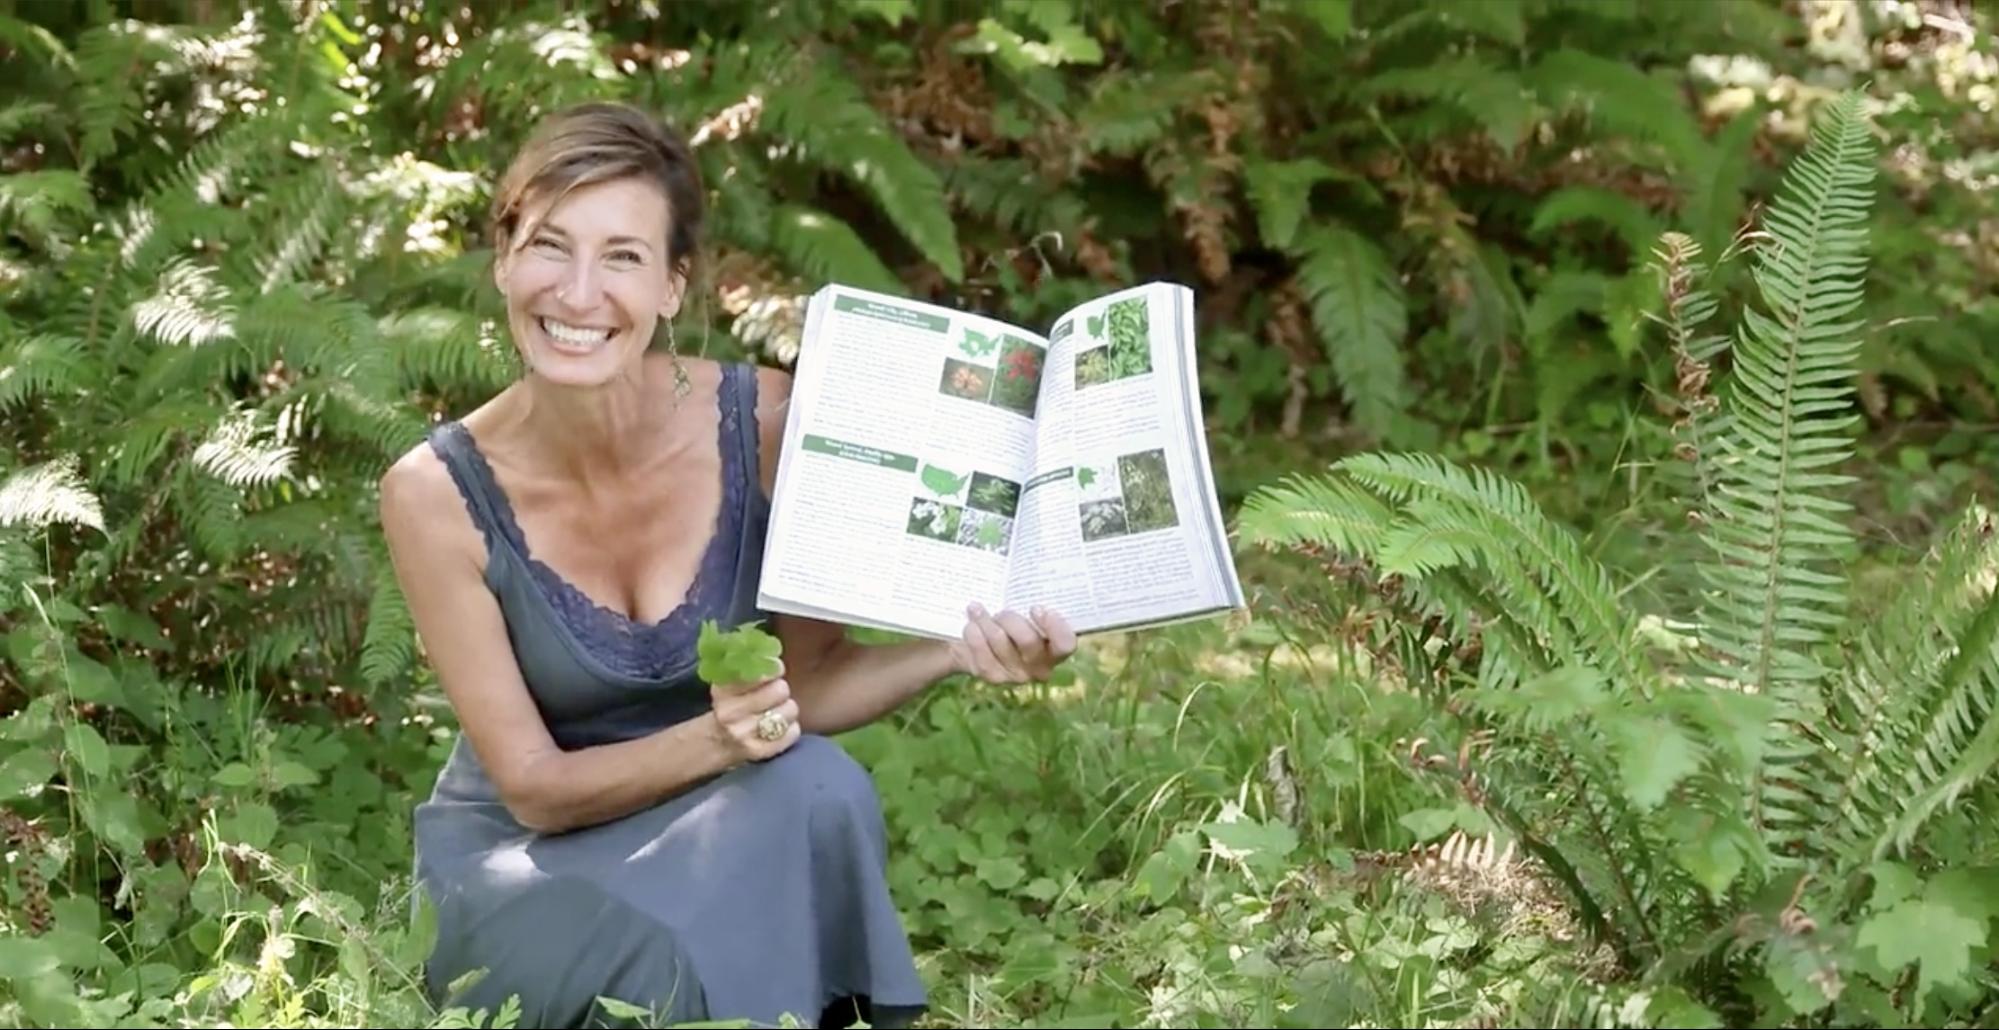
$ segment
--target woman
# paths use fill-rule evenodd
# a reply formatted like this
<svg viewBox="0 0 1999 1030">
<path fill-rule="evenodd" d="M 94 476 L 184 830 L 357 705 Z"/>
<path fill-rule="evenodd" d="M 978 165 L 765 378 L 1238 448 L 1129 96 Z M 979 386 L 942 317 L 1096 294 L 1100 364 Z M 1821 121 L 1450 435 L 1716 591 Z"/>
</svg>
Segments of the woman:
<svg viewBox="0 0 1999 1030">
<path fill-rule="evenodd" d="M 669 347 L 703 216 L 702 184 L 687 144 L 628 106 L 591 104 L 557 114 L 538 130 L 501 180 L 494 202 L 495 278 L 526 376 L 401 458 L 381 481 L 381 523 L 418 632 L 464 731 L 415 821 L 417 879 L 438 908 L 439 937 L 425 974 L 440 1003 L 497 1009 L 512 995 L 522 1002 L 520 1026 L 608 1025 L 613 1015 L 600 996 L 644 1008 L 666 1022 L 711 1018 L 904 1025 L 921 1013 L 925 994 L 885 881 L 885 830 L 870 776 L 826 737 L 883 717 L 942 677 L 965 672 L 996 683 L 1043 679 L 1076 645 L 1060 615 L 970 612 L 961 640 L 859 646 L 836 626 L 758 612 L 753 605 L 789 379 L 778 371 L 679 358 Z M 765 683 L 706 686 L 694 676 L 699 625 L 710 618 L 726 627 L 760 619 L 783 642 L 783 672 Z M 459 991 L 452 982 L 481 969 L 485 978 Z"/>
</svg>

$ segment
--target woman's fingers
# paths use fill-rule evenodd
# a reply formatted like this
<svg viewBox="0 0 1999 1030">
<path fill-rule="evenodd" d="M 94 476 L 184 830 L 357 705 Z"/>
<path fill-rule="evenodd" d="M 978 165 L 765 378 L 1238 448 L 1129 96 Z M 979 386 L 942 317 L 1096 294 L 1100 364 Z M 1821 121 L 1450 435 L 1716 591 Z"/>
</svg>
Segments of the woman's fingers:
<svg viewBox="0 0 1999 1030">
<path fill-rule="evenodd" d="M 1019 613 L 1012 610 L 1005 610 L 995 618 L 1011 651 L 1011 658 L 1007 663 L 1019 676 L 1038 679 L 1047 663 L 1044 657 L 1047 648 L 1041 632 Z"/>
<path fill-rule="evenodd" d="M 1059 613 L 1037 606 L 1030 617 L 1010 609 L 993 616 L 977 603 L 967 606 L 968 617 L 962 637 L 967 671 L 990 682 L 1017 682 L 1045 679 L 1058 664 L 1075 650 L 1077 641 L 1074 631 Z"/>
<path fill-rule="evenodd" d="M 1046 639 L 1052 658 L 1058 662 L 1074 653 L 1078 643 L 1077 636 L 1068 622 L 1059 612 L 1036 605 L 1032 611 L 1033 617 Z"/>
<path fill-rule="evenodd" d="M 988 680 L 1006 681 L 1025 674 L 1024 661 L 1008 627 L 989 613 L 982 605 L 974 603 L 969 610 L 969 620 L 978 627 L 980 646 L 986 659 L 984 663 L 995 674 L 985 676 Z"/>
<path fill-rule="evenodd" d="M 797 702 L 790 694 L 788 681 L 780 676 L 747 691 L 718 687 L 711 689 L 713 714 L 730 749 L 741 759 L 751 762 L 766 759 L 789 748 L 800 737 Z M 784 733 L 776 740 L 765 739 L 760 731 L 765 715 L 773 711 L 784 720 Z"/>
</svg>

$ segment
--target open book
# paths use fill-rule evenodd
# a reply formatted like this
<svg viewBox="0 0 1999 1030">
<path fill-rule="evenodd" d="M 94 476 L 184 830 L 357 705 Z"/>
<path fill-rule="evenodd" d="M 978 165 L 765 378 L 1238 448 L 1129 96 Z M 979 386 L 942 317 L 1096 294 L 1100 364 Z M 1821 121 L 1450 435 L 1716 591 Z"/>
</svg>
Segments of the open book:
<svg viewBox="0 0 1999 1030">
<path fill-rule="evenodd" d="M 818 291 L 809 304 L 774 491 L 758 600 L 761 609 L 942 639 L 961 636 L 969 602 L 1026 613 L 1037 604 L 1059 611 L 1079 634 L 1131 629 L 1204 617 L 1244 606 L 1210 468 L 1195 369 L 1192 292 L 1179 284 L 1152 283 L 1097 298 L 1060 315 L 1046 336 L 985 317 L 835 284 Z"/>
</svg>

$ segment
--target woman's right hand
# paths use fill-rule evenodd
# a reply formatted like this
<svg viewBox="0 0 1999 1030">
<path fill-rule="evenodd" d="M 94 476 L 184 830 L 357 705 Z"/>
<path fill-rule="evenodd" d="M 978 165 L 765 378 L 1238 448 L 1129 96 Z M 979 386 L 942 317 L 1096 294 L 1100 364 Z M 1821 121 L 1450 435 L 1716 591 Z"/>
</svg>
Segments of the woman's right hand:
<svg viewBox="0 0 1999 1030">
<path fill-rule="evenodd" d="M 710 687 L 714 717 L 720 733 L 720 743 L 733 766 L 741 763 L 767 760 L 790 748 L 799 739 L 798 708 L 781 670 L 778 675 L 755 685 L 723 685 Z M 765 714 L 774 713 L 783 720 L 783 731 L 774 739 L 766 739 L 760 731 L 765 724 Z"/>
</svg>

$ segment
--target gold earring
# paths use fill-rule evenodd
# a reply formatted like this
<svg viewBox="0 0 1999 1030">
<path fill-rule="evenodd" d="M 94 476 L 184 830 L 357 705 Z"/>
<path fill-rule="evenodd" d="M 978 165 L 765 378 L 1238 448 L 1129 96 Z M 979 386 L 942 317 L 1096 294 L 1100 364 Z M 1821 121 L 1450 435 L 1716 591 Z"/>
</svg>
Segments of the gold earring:
<svg viewBox="0 0 1999 1030">
<path fill-rule="evenodd" d="M 668 338 L 668 347 L 675 374 L 675 389 L 676 403 L 687 396 L 692 391 L 691 381 L 678 354 L 673 321 L 668 321 L 666 326 Z"/>
</svg>

